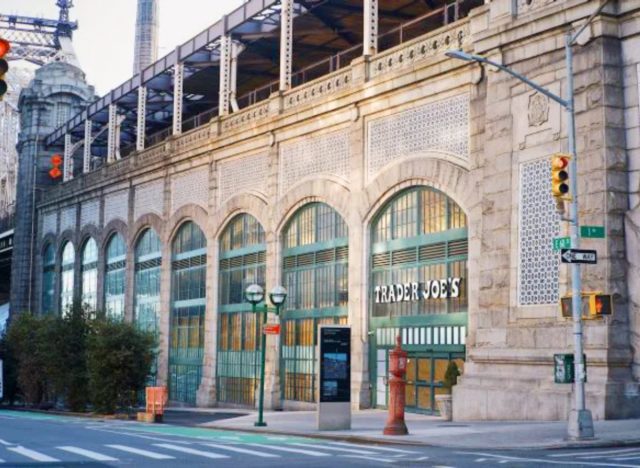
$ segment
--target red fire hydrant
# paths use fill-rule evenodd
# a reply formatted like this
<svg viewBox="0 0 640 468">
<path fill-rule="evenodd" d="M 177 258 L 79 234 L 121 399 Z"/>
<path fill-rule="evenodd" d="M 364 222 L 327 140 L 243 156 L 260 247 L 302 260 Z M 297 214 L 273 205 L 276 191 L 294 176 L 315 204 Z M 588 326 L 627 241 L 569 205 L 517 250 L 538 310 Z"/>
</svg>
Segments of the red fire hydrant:
<svg viewBox="0 0 640 468">
<path fill-rule="evenodd" d="M 404 418 L 405 402 L 405 389 L 406 383 L 404 377 L 406 373 L 407 361 L 407 353 L 401 349 L 401 337 L 398 335 L 396 347 L 389 353 L 389 372 L 392 376 L 389 380 L 389 415 L 383 433 L 385 435 L 407 435 L 408 433 Z"/>
</svg>

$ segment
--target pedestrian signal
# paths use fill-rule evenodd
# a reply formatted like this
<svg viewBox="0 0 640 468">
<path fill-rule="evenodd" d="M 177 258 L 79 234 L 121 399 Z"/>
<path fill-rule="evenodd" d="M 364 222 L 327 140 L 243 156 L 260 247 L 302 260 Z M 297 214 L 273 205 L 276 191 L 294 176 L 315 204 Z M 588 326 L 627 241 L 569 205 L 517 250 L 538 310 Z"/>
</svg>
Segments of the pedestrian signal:
<svg viewBox="0 0 640 468">
<path fill-rule="evenodd" d="M 592 292 L 582 292 L 581 313 L 583 319 L 593 319 L 607 315 L 611 315 L 613 311 L 611 295 Z M 560 304 L 562 316 L 565 318 L 572 318 L 572 295 L 562 296 Z"/>
<path fill-rule="evenodd" d="M 570 186 L 569 185 L 569 164 L 571 157 L 567 154 L 556 154 L 552 157 L 551 164 L 551 171 L 552 193 L 555 198 L 561 200 L 565 200 L 569 199 Z"/>
<path fill-rule="evenodd" d="M 62 176 L 62 172 L 60 168 L 63 162 L 63 157 L 58 154 L 54 154 L 50 160 L 52 166 L 49 172 L 49 176 L 53 179 L 57 179 Z"/>
</svg>

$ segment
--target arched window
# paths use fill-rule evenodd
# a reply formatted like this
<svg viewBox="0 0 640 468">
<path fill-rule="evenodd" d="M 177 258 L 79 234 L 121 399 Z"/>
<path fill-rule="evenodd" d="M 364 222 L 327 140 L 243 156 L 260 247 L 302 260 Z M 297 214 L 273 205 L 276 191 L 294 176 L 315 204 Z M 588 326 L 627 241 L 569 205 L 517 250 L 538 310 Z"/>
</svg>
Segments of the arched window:
<svg viewBox="0 0 640 468">
<path fill-rule="evenodd" d="M 434 409 L 435 395 L 443 391 L 442 383 L 449 360 L 455 360 L 461 370 L 464 365 L 467 317 L 467 268 L 468 246 L 467 217 L 461 208 L 441 191 L 428 187 L 413 187 L 399 193 L 383 206 L 373 220 L 371 228 L 370 286 L 369 300 L 370 308 L 369 332 L 372 337 L 372 349 L 376 362 L 371 368 L 371 380 L 374 384 L 374 405 L 384 407 L 387 401 L 388 353 L 395 345 L 395 337 L 399 334 L 408 353 L 407 368 L 406 404 L 409 411 L 430 412 Z"/>
<path fill-rule="evenodd" d="M 104 284 L 104 296 L 105 312 L 106 316 L 115 319 L 120 320 L 124 319 L 125 289 L 125 274 L 126 248 L 124 240 L 120 234 L 117 233 L 112 235 L 108 242 L 106 249 L 106 258 Z"/>
<path fill-rule="evenodd" d="M 140 329 L 152 332 L 157 335 L 158 331 L 160 307 L 161 255 L 161 242 L 154 229 L 146 229 L 139 238 L 136 244 L 135 251 L 134 306 L 134 318 Z"/>
<path fill-rule="evenodd" d="M 196 392 L 201 380 L 204 343 L 204 324 L 206 305 L 206 238 L 198 226 L 190 221 L 184 223 L 179 229 L 172 243 L 172 272 L 169 364 L 169 392 L 171 400 L 194 404 L 196 400 Z"/>
<path fill-rule="evenodd" d="M 283 267 L 284 285 L 289 291 L 282 317 L 282 338 L 281 355 L 284 380 L 284 399 L 312 402 L 316 402 L 316 356 L 317 326 L 324 324 L 343 324 L 347 322 L 348 286 L 348 236 L 346 223 L 335 210 L 323 203 L 311 203 L 298 210 L 285 228 L 284 233 Z"/>
<path fill-rule="evenodd" d="M 65 242 L 62 252 L 61 275 L 60 302 L 61 310 L 62 314 L 66 314 L 70 308 L 73 302 L 74 288 L 74 273 L 75 253 L 73 244 L 70 242 Z"/>
<path fill-rule="evenodd" d="M 55 279 L 55 251 L 52 245 L 49 243 L 45 249 L 43 260 L 42 289 L 42 313 L 47 314 L 52 313 L 54 309 Z"/>
<path fill-rule="evenodd" d="M 82 251 L 82 302 L 90 307 L 93 313 L 97 307 L 97 271 L 98 250 L 96 241 L 92 238 L 89 238 L 84 244 Z"/>
<path fill-rule="evenodd" d="M 248 285 L 256 283 L 265 288 L 265 261 L 266 251 L 265 234 L 263 228 L 253 216 L 246 214 L 240 214 L 231 221 L 222 234 L 220 241 L 219 286 L 219 310 L 217 372 L 217 391 L 218 401 L 253 406 L 255 402 L 256 380 L 259 376 L 260 369 L 258 360 L 260 347 L 261 314 L 254 314 L 244 297 L 244 291 Z"/>
</svg>

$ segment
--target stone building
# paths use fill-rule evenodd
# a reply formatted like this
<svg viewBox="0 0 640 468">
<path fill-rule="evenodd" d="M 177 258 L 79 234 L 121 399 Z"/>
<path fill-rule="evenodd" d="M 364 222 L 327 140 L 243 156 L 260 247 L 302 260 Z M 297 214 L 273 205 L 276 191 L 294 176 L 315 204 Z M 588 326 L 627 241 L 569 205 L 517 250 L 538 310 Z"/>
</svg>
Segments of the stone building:
<svg viewBox="0 0 640 468">
<path fill-rule="evenodd" d="M 267 406 L 287 409 L 312 408 L 316 400 L 315 329 L 320 323 L 348 323 L 352 330 L 352 406 L 385 408 L 388 352 L 398 334 L 409 353 L 407 403 L 411 411 L 432 412 L 448 361 L 456 360 L 464 372 L 453 393 L 454 419 L 565 419 L 572 406 L 572 385 L 553 383 L 553 354 L 572 352 L 572 323 L 560 315 L 559 300 L 569 291 L 570 277 L 551 241 L 567 232 L 550 191 L 550 157 L 567 149 L 567 119 L 562 107 L 503 72 L 445 57 L 447 49 L 461 49 L 501 62 L 557 94 L 566 96 L 564 33 L 581 25 L 603 2 L 582 0 L 405 1 L 343 0 L 304 2 L 252 0 L 80 113 L 45 139 L 46 145 L 66 144 L 65 181 L 47 191 L 38 205 L 33 302 L 41 313 L 56 312 L 80 297 L 115 318 L 135 321 L 160 334 L 156 381 L 168 385 L 172 401 L 205 406 L 255 405 L 259 325 L 242 295 L 247 284 L 284 285 L 289 292 L 284 312 L 268 321 L 281 323 L 281 335 L 267 339 Z M 584 290 L 613 294 L 614 314 L 584 323 L 588 370 L 587 405 L 597 419 L 640 415 L 639 174 L 635 159 L 640 158 L 640 1 L 610 1 L 574 45 L 580 223 L 606 226 L 606 239 L 583 239 L 582 247 L 598 249 L 599 264 L 582 268 Z M 85 141 L 83 165 L 70 149 L 77 141 Z M 90 157 L 102 156 L 103 166 L 95 170 Z"/>
</svg>

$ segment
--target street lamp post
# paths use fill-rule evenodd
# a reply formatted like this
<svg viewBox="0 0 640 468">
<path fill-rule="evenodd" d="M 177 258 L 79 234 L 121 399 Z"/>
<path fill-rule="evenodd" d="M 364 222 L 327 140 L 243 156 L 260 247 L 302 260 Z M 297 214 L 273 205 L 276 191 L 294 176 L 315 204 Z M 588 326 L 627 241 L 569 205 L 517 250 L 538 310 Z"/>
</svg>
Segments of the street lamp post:
<svg viewBox="0 0 640 468">
<path fill-rule="evenodd" d="M 572 45 L 590 22 L 602 11 L 608 2 L 607 0 L 596 10 L 575 34 L 571 32 L 567 33 L 565 40 L 567 83 L 568 98 L 565 100 L 513 70 L 498 63 L 481 56 L 464 52 L 460 50 L 452 50 L 445 53 L 448 57 L 462 60 L 488 64 L 511 75 L 561 105 L 566 111 L 568 126 L 568 147 L 571 158 L 570 169 L 572 176 L 570 181 L 572 198 L 570 205 L 569 219 L 570 227 L 571 246 L 574 250 L 579 248 L 579 225 L 576 143 L 573 72 L 573 54 Z M 593 438 L 594 434 L 592 415 L 585 405 L 585 365 L 583 361 L 583 351 L 581 307 L 581 286 L 580 265 L 576 263 L 571 263 L 572 291 L 572 314 L 574 334 L 575 407 L 570 414 L 568 424 L 568 434 L 571 439 L 579 440 Z"/>
<path fill-rule="evenodd" d="M 261 372 L 259 397 L 258 420 L 253 424 L 257 427 L 263 427 L 267 425 L 263 418 L 264 398 L 265 375 L 266 335 L 263 329 L 260 329 L 261 339 Z M 257 305 L 264 300 L 264 291 L 262 287 L 256 284 L 250 284 L 245 291 L 245 299 L 252 304 L 252 313 L 257 314 Z M 280 308 L 284 303 L 287 296 L 287 292 L 285 288 L 281 286 L 277 286 L 272 289 L 269 295 L 271 302 L 276 308 L 275 313 L 279 314 Z M 267 320 L 268 306 L 265 304 L 262 310 L 262 327 L 266 324 Z"/>
</svg>

